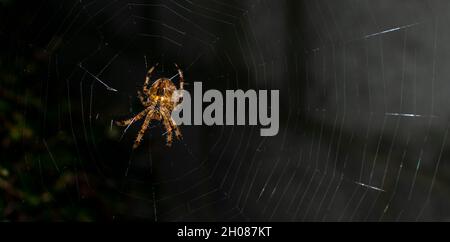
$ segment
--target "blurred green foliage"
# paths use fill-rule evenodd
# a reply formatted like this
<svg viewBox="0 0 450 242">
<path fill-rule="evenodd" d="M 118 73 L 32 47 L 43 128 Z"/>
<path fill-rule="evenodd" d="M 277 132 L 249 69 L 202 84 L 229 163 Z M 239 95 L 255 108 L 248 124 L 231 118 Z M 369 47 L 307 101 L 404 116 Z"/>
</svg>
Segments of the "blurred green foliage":
<svg viewBox="0 0 450 242">
<path fill-rule="evenodd" d="M 98 214 L 103 212 L 97 207 L 102 207 L 103 203 L 89 185 L 89 175 L 80 164 L 79 156 L 74 148 L 73 139 L 61 126 L 61 117 L 67 116 L 67 105 L 48 105 L 48 93 L 41 87 L 49 80 L 44 80 L 45 76 L 41 72 L 46 70 L 46 60 L 40 55 L 36 55 L 37 49 L 32 48 L 14 56 L 2 56 L 0 60 L 0 145 L 1 149 L 0 158 L 0 221 L 68 220 L 89 221 L 98 218 Z M 42 127 L 53 127 L 46 130 Z M 15 61 L 11 62 L 12 57 Z"/>
</svg>

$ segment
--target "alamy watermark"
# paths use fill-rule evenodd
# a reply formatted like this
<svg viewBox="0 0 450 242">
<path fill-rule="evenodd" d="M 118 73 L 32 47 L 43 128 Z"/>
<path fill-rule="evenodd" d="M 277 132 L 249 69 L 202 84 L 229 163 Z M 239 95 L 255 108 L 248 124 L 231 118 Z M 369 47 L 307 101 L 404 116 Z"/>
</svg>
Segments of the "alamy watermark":
<svg viewBox="0 0 450 242">
<path fill-rule="evenodd" d="M 172 117 L 177 125 L 183 124 L 186 125 L 206 125 L 210 126 L 215 125 L 261 125 L 260 136 L 273 136 L 277 134 L 279 130 L 279 90 L 270 90 L 270 106 L 269 103 L 269 90 L 225 90 L 225 96 L 218 90 L 211 89 L 203 93 L 202 82 L 194 82 L 194 90 L 193 97 L 187 90 L 180 90 L 175 92 L 173 98 L 178 101 L 181 96 L 183 101 L 172 111 Z M 203 102 L 209 103 L 203 110 Z M 194 110 L 192 111 L 192 105 Z"/>
</svg>

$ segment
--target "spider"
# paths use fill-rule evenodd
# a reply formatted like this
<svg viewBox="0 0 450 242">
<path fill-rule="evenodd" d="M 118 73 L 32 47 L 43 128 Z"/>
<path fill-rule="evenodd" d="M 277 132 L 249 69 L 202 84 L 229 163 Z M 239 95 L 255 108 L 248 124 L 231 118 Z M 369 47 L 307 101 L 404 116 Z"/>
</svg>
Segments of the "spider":
<svg viewBox="0 0 450 242">
<path fill-rule="evenodd" d="M 145 117 L 144 122 L 134 142 L 133 149 L 135 149 L 139 146 L 144 134 L 152 120 L 160 121 L 163 123 L 167 136 L 167 141 L 166 145 L 170 147 L 172 143 L 172 136 L 174 131 L 178 140 L 181 140 L 182 136 L 178 127 L 171 116 L 172 110 L 179 104 L 181 95 L 180 97 L 174 99 L 173 95 L 175 91 L 183 90 L 184 86 L 184 80 L 183 73 L 180 69 L 177 64 L 175 64 L 180 78 L 179 89 L 177 89 L 175 85 L 170 79 L 164 77 L 157 79 L 150 87 L 148 87 L 152 73 L 158 65 L 157 64 L 148 70 L 142 90 L 142 92 L 138 90 L 138 96 L 141 103 L 145 109 L 132 118 L 124 121 L 116 121 L 116 124 L 120 126 L 128 126 L 137 121 Z"/>
</svg>

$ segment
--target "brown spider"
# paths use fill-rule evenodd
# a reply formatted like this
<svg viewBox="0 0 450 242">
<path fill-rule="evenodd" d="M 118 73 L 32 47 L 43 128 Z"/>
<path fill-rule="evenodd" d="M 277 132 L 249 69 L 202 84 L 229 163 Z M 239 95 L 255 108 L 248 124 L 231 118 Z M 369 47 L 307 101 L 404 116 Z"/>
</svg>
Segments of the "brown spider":
<svg viewBox="0 0 450 242">
<path fill-rule="evenodd" d="M 177 68 L 180 79 L 180 86 L 179 90 L 170 79 L 164 77 L 160 78 L 153 83 L 149 89 L 148 87 L 152 73 L 158 64 L 157 64 L 148 70 L 143 87 L 142 92 L 138 91 L 138 96 L 145 109 L 132 118 L 124 121 L 116 121 L 116 124 L 120 126 L 127 126 L 141 119 L 145 116 L 144 122 L 138 134 L 132 149 L 134 149 L 138 147 L 147 128 L 152 120 L 162 121 L 167 134 L 167 146 L 171 146 L 172 142 L 172 131 L 174 130 L 178 141 L 182 138 L 181 132 L 171 116 L 172 110 L 178 105 L 180 100 L 179 98 L 175 99 L 172 98 L 175 91 L 183 90 L 184 82 L 183 74 L 177 64 L 174 65 Z"/>
</svg>

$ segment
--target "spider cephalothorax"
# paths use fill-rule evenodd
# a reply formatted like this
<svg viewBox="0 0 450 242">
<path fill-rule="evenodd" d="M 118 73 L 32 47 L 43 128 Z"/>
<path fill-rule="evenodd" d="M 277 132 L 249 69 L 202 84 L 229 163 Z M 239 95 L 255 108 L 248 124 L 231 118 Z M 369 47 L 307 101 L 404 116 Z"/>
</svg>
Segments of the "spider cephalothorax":
<svg viewBox="0 0 450 242">
<path fill-rule="evenodd" d="M 134 149 L 138 147 L 147 128 L 152 120 L 161 121 L 163 124 L 167 134 L 167 145 L 171 147 L 172 141 L 173 130 L 178 140 L 182 138 L 181 132 L 171 116 L 172 111 L 179 103 L 179 97 L 174 99 L 173 97 L 174 93 L 178 90 L 174 84 L 170 79 L 162 77 L 157 80 L 149 87 L 150 78 L 156 66 L 152 66 L 147 73 L 145 81 L 142 90 L 142 92 L 138 91 L 138 96 L 145 109 L 132 118 L 124 121 L 117 121 L 116 124 L 120 126 L 127 126 L 145 117 L 144 122 L 138 134 L 132 149 Z M 180 86 L 179 90 L 183 90 L 184 80 L 183 74 L 179 67 L 175 64 L 180 78 Z"/>
</svg>

